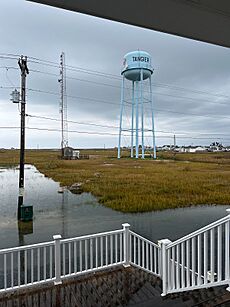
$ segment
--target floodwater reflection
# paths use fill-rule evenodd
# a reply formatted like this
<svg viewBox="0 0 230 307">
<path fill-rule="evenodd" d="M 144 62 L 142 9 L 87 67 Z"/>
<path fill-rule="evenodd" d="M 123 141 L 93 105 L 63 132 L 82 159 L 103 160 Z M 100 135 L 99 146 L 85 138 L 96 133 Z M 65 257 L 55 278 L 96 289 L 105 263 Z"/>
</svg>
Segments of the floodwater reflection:
<svg viewBox="0 0 230 307">
<path fill-rule="evenodd" d="M 18 168 L 0 168 L 0 248 L 4 248 L 27 244 L 42 242 L 52 240 L 53 234 L 61 234 L 64 238 L 83 235 L 110 230 L 120 229 L 122 223 L 127 222 L 131 224 L 131 229 L 140 234 L 155 242 L 159 239 L 167 238 L 174 240 L 211 222 L 226 215 L 226 206 L 199 206 L 188 208 L 173 209 L 155 212 L 132 214 L 118 212 L 105 207 L 99 204 L 94 196 L 89 193 L 84 193 L 80 195 L 76 195 L 67 190 L 63 193 L 58 193 L 60 184 L 46 177 L 42 174 L 32 165 L 26 165 L 25 172 L 25 199 L 24 203 L 28 205 L 33 205 L 34 213 L 34 219 L 32 224 L 18 224 L 16 215 L 17 209 L 18 183 Z"/>
</svg>

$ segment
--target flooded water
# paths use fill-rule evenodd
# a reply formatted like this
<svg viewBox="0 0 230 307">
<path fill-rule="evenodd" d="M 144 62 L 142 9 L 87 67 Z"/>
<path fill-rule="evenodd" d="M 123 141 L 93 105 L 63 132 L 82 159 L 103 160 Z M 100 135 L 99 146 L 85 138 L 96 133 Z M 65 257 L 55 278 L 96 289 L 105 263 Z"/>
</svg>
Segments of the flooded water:
<svg viewBox="0 0 230 307">
<path fill-rule="evenodd" d="M 18 224 L 16 215 L 17 209 L 18 183 L 19 172 L 17 168 L 0 168 L 0 248 L 3 248 L 52 240 L 53 234 L 61 234 L 64 238 L 111 230 L 120 229 L 122 223 L 128 222 L 131 226 L 132 230 L 153 241 L 160 239 L 166 238 L 174 240 L 226 215 L 226 210 L 229 206 L 198 206 L 194 207 L 136 214 L 126 214 L 112 210 L 103 206 L 98 203 L 96 198 L 89 193 L 84 193 L 80 195 L 76 195 L 66 190 L 63 194 L 57 193 L 60 187 L 58 183 L 38 172 L 34 166 L 27 165 L 25 171 L 25 192 L 24 204 L 29 205 L 33 205 L 34 213 L 34 218 L 33 223 L 28 223 Z"/>
</svg>

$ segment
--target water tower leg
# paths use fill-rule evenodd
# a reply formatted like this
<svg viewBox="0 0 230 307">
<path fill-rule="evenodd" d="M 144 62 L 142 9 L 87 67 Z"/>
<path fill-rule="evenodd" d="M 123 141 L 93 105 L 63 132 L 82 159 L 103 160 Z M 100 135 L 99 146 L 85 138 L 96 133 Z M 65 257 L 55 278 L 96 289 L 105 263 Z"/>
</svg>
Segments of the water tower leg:
<svg viewBox="0 0 230 307">
<path fill-rule="evenodd" d="M 154 120 L 154 115 L 153 100 L 152 86 L 151 79 L 151 75 L 149 79 L 150 93 L 151 106 L 152 120 L 152 132 L 153 148 L 153 156 L 155 160 L 156 158 L 156 151 L 155 136 Z"/>
<path fill-rule="evenodd" d="M 136 93 L 135 97 L 136 101 L 136 157 L 138 160 L 139 154 L 139 139 L 138 135 L 139 123 L 138 124 L 139 118 L 139 84 L 140 83 L 136 82 Z"/>
<path fill-rule="evenodd" d="M 132 81 L 132 115 L 131 130 L 131 157 L 132 159 L 134 155 L 133 152 L 133 144 L 134 128 L 134 105 L 135 101 L 134 94 L 134 89 L 135 83 L 136 82 Z"/>
<path fill-rule="evenodd" d="M 121 141 L 122 125 L 123 110 L 124 104 L 124 76 L 122 79 L 121 96 L 120 114 L 120 119 L 119 134 L 118 151 L 118 159 L 120 159 L 121 153 Z"/>
<path fill-rule="evenodd" d="M 141 69 L 140 87 L 140 97 L 141 103 L 140 101 L 141 105 L 141 113 L 142 129 L 142 159 L 144 159 L 145 150 L 144 149 L 144 113 L 143 96 L 143 69 Z"/>
</svg>

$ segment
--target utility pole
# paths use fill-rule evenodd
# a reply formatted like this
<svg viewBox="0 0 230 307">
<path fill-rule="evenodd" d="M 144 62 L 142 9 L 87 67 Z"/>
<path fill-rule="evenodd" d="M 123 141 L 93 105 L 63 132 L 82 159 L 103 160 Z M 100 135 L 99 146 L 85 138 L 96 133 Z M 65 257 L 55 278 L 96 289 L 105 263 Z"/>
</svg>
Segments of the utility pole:
<svg viewBox="0 0 230 307">
<path fill-rule="evenodd" d="M 176 146 L 176 135 L 174 133 L 174 149 Z"/>
<path fill-rule="evenodd" d="M 18 207 L 18 212 L 17 217 L 18 215 L 18 220 L 20 220 L 22 216 L 21 215 L 21 207 L 23 206 L 24 188 L 24 166 L 25 146 L 25 115 L 26 95 L 26 77 L 29 72 L 27 65 L 27 57 L 25 56 L 21 56 L 18 61 L 18 64 L 20 68 L 21 72 L 21 121 L 20 148 L 20 163 L 19 182 L 19 186 Z"/>
</svg>

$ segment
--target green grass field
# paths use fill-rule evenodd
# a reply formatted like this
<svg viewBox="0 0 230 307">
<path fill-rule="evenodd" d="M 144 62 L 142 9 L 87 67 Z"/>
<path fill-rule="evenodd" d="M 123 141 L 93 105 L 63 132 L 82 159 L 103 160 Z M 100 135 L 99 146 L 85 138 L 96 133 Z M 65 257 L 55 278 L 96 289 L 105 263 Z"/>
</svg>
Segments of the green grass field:
<svg viewBox="0 0 230 307">
<path fill-rule="evenodd" d="M 86 192 L 90 192 L 97 197 L 102 204 L 108 207 L 124 212 L 142 212 L 170 208 L 185 207 L 193 205 L 210 204 L 230 204 L 230 153 L 177 154 L 169 153 L 162 153 L 158 155 L 158 160 L 154 161 L 149 159 L 143 160 L 137 160 L 128 158 L 116 159 L 116 152 L 112 150 L 82 150 L 81 153 L 90 155 L 90 160 L 81 160 L 71 161 L 59 159 L 57 151 L 45 150 L 28 150 L 26 153 L 26 163 L 35 165 L 39 171 L 59 182 L 64 186 L 70 186 L 74 183 L 82 183 L 82 189 Z M 19 158 L 19 152 L 15 150 L 4 150 L 0 152 L 0 165 L 7 165 L 18 164 Z"/>
</svg>

